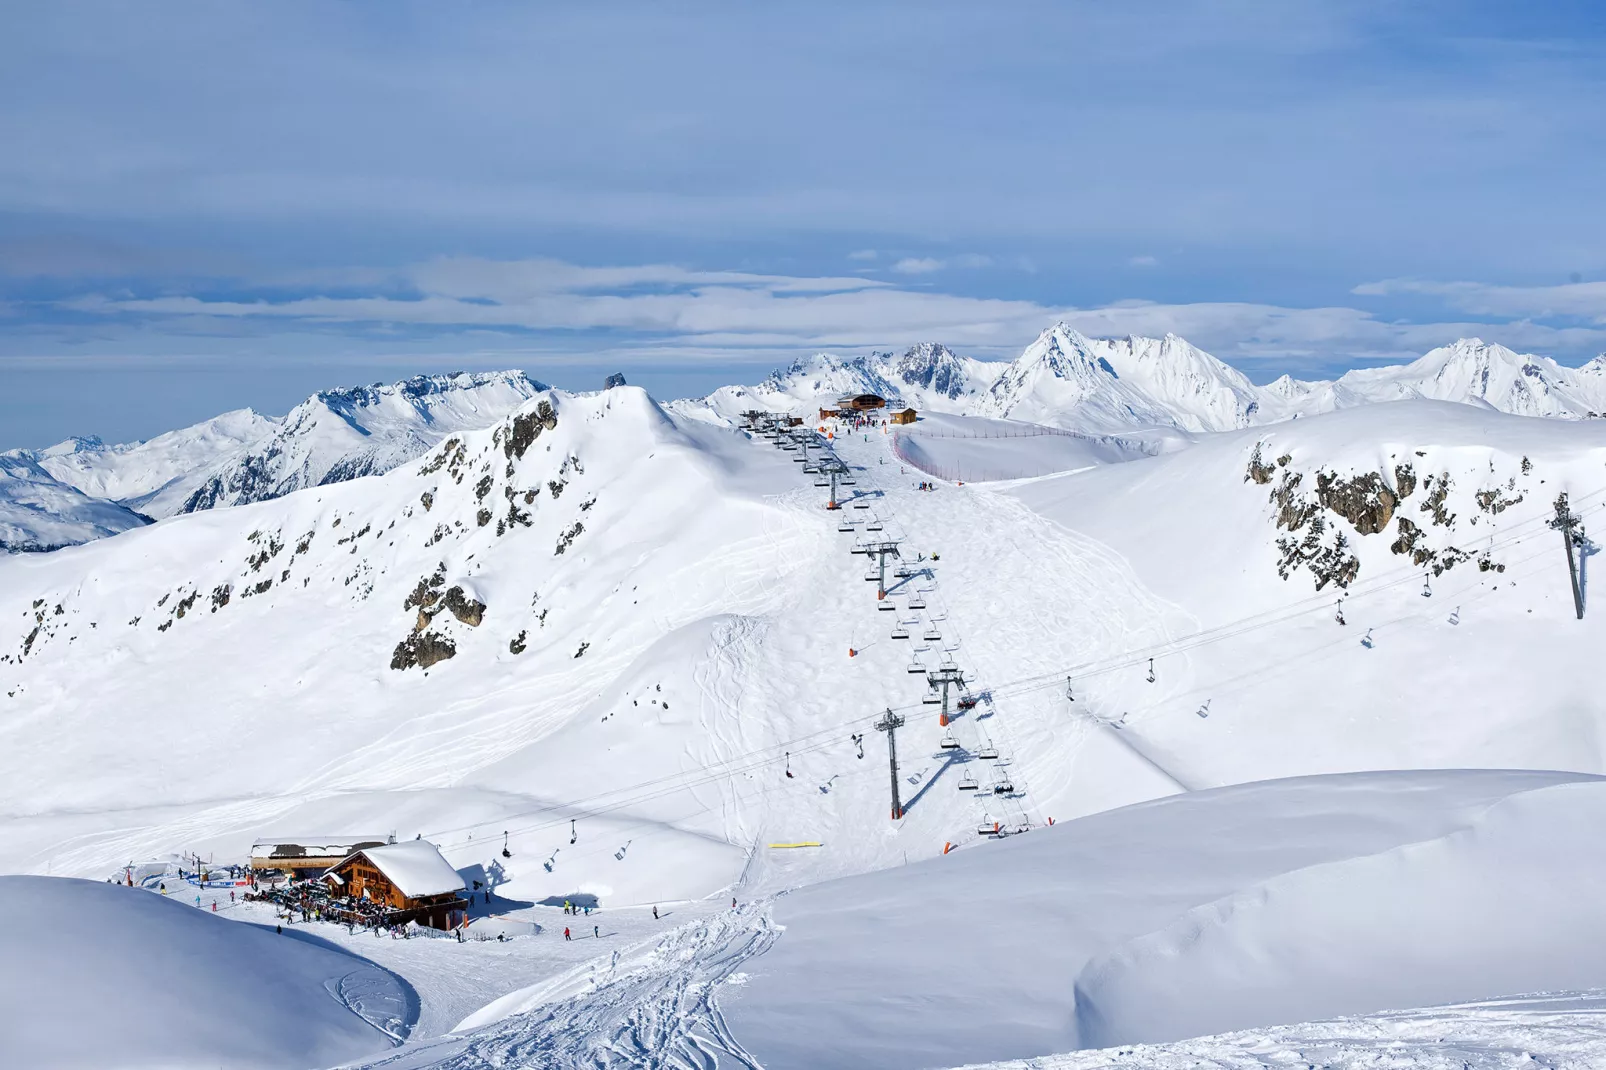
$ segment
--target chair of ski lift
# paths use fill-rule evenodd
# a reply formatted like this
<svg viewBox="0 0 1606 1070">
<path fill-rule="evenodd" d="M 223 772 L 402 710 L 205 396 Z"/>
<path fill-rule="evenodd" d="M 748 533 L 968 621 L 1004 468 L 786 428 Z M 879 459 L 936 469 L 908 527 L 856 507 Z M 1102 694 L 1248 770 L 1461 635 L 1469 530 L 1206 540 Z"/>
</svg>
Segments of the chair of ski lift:
<svg viewBox="0 0 1606 1070">
<path fill-rule="evenodd" d="M 877 607 L 878 611 L 887 612 L 896 612 L 896 604 L 890 599 L 886 599 L 879 602 Z"/>
<path fill-rule="evenodd" d="M 991 820 L 984 815 L 982 822 L 978 826 L 977 831 L 979 835 L 988 836 L 999 834 L 999 824 Z"/>
<path fill-rule="evenodd" d="M 830 481 L 826 479 L 815 478 L 813 485 L 816 487 L 820 487 L 822 488 L 830 486 Z"/>
<path fill-rule="evenodd" d="M 941 635 L 937 628 L 933 625 L 928 625 L 922 636 L 923 640 L 929 642 L 941 641 Z"/>
<path fill-rule="evenodd" d="M 923 674 L 927 671 L 923 664 L 916 660 L 907 667 L 907 674 Z"/>
<path fill-rule="evenodd" d="M 1000 755 L 995 745 L 989 740 L 984 740 L 983 744 L 976 752 L 977 757 L 986 760 L 997 760 Z"/>
<path fill-rule="evenodd" d="M 960 744 L 951 732 L 946 732 L 940 740 L 939 745 L 942 750 L 956 750 L 960 748 Z"/>
<path fill-rule="evenodd" d="M 958 784 L 958 791 L 977 791 L 979 787 L 977 780 L 967 773 L 963 775 Z"/>
<path fill-rule="evenodd" d="M 940 695 L 935 692 L 928 692 L 922 698 L 922 704 L 929 705 L 940 705 L 941 701 Z"/>
<path fill-rule="evenodd" d="M 883 530 L 883 525 L 879 518 L 872 518 L 866 528 L 867 531 L 874 532 L 879 532 Z"/>
<path fill-rule="evenodd" d="M 901 622 L 897 622 L 894 627 L 889 638 L 896 640 L 908 640 L 910 636 L 907 626 Z"/>
<path fill-rule="evenodd" d="M 853 506 L 856 509 L 867 510 L 871 507 L 868 502 L 855 502 Z"/>
<path fill-rule="evenodd" d="M 957 708 L 960 710 L 967 710 L 974 709 L 978 703 L 978 699 L 974 696 L 967 693 L 960 695 L 957 701 Z"/>
<path fill-rule="evenodd" d="M 1005 776 L 997 781 L 992 788 L 995 795 L 1006 795 L 1014 793 L 1014 788 L 1009 777 Z"/>
<path fill-rule="evenodd" d="M 837 530 L 844 533 L 852 533 L 855 529 L 853 523 L 849 520 L 845 518 L 839 524 Z"/>
<path fill-rule="evenodd" d="M 908 604 L 911 610 L 923 610 L 927 607 L 924 599 L 918 595 L 911 597 Z"/>
<path fill-rule="evenodd" d="M 864 579 L 869 582 L 878 582 L 880 579 L 880 575 L 875 572 L 870 572 L 864 576 Z"/>
</svg>

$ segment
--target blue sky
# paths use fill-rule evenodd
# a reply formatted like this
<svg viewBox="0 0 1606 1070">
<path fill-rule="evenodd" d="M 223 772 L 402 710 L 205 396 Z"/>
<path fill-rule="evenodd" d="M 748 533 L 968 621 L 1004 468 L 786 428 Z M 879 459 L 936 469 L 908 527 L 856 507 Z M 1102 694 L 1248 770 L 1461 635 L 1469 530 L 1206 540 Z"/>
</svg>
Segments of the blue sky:
<svg viewBox="0 0 1606 1070">
<path fill-rule="evenodd" d="M 0 10 L 0 447 L 44 444 L 74 432 L 139 438 L 241 405 L 279 413 L 316 388 L 457 368 L 522 367 L 561 386 L 592 387 L 615 368 L 666 397 L 749 379 L 804 352 L 895 348 L 930 338 L 976 356 L 1011 357 L 1057 318 L 1098 334 L 1177 332 L 1262 380 L 1403 360 L 1468 333 L 1575 364 L 1606 349 L 1606 5 L 1595 3 L 860 3 L 835 4 L 16 4 Z"/>
</svg>

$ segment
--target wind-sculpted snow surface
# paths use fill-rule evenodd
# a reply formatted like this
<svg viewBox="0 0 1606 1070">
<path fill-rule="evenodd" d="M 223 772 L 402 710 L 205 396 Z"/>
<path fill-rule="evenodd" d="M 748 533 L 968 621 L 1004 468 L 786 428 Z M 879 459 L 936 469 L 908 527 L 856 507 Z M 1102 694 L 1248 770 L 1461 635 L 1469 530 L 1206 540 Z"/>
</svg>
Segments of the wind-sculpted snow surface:
<svg viewBox="0 0 1606 1070">
<path fill-rule="evenodd" d="M 1538 1066 L 1558 1070 L 1592 1070 L 1606 1064 L 1606 988 L 1572 993 L 1554 993 L 1400 1011 L 1256 1029 L 1156 1045 L 1134 1045 L 967 1066 L 958 1070 L 1213 1070 L 1266 1070 L 1273 1067 L 1318 1068 L 1325 1070 L 1517 1070 Z"/>
<path fill-rule="evenodd" d="M 276 935 L 271 929 L 227 921 L 152 892 L 102 883 L 58 878 L 0 876 L 0 912 L 9 920 L 0 942 L 0 999 L 5 1007 L 5 1026 L 0 1031 L 0 1065 L 37 1069 L 94 1067 L 147 1068 L 274 1068 L 325 1066 L 386 1051 L 402 1041 L 419 1012 L 415 995 L 401 980 L 368 961 L 310 938 Z"/>
<path fill-rule="evenodd" d="M 1101 814 L 904 867 L 803 888 L 776 902 L 780 939 L 745 968 L 751 979 L 724 1010 L 732 1032 L 768 1070 L 862 1066 L 920 1068 L 1173 1039 L 1226 1030 L 1537 990 L 1595 988 L 1606 982 L 1606 867 L 1584 846 L 1606 813 L 1606 781 L 1563 774 L 1449 771 L 1350 775 L 1263 783 L 1182 795 Z"/>
<path fill-rule="evenodd" d="M 666 936 L 623 949 L 536 986 L 510 994 L 462 1022 L 451 1036 L 365 1066 L 390 1070 L 475 1070 L 488 1066 L 521 1066 L 555 1070 L 631 1067 L 688 1070 L 719 1067 L 759 1070 L 759 1066 L 726 1024 L 721 1002 L 747 980 L 741 968 L 772 945 L 778 936 L 766 903 L 751 904 L 676 930 Z"/>
</svg>

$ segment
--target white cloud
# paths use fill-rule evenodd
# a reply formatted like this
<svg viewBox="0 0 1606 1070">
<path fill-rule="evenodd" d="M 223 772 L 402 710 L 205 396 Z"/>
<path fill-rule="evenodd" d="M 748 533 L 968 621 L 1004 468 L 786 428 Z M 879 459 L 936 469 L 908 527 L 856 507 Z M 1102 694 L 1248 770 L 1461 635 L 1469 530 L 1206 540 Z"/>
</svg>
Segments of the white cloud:
<svg viewBox="0 0 1606 1070">
<path fill-rule="evenodd" d="M 850 252 L 846 258 L 856 261 L 873 261 L 877 259 L 879 255 L 878 251 L 873 249 L 864 249 Z"/>
<path fill-rule="evenodd" d="M 1356 286 L 1352 292 L 1364 296 L 1389 296 L 1403 294 L 1437 296 L 1451 307 L 1476 315 L 1547 318 L 1559 316 L 1587 318 L 1606 325 L 1606 281 L 1580 282 L 1549 286 L 1525 287 L 1503 286 L 1464 281 L 1446 282 L 1406 279 L 1389 279 Z"/>
<path fill-rule="evenodd" d="M 898 260 L 892 267 L 893 271 L 904 274 L 924 274 L 936 272 L 942 270 L 946 265 L 945 261 L 931 257 L 914 258 L 910 257 Z"/>
<path fill-rule="evenodd" d="M 1274 361 L 1291 368 L 1409 359 L 1460 336 L 1479 335 L 1521 350 L 1575 354 L 1606 349 L 1606 328 L 1558 327 L 1523 318 L 1504 323 L 1472 322 L 1401 323 L 1352 307 L 1295 308 L 1248 302 L 1157 303 L 1132 299 L 1089 309 L 949 294 L 862 279 L 697 271 L 664 264 L 587 268 L 552 260 L 507 261 L 455 258 L 431 261 L 399 273 L 411 292 L 354 296 L 314 295 L 285 300 L 212 300 L 190 294 L 138 299 L 92 295 L 61 304 L 71 311 L 126 318 L 146 328 L 163 323 L 173 333 L 264 331 L 462 336 L 478 333 L 606 331 L 608 338 L 587 347 L 625 344 L 668 352 L 692 348 L 750 356 L 755 349 L 884 346 L 934 339 L 988 356 L 1013 356 L 1043 328 L 1060 319 L 1093 336 L 1179 334 L 1230 362 Z"/>
</svg>

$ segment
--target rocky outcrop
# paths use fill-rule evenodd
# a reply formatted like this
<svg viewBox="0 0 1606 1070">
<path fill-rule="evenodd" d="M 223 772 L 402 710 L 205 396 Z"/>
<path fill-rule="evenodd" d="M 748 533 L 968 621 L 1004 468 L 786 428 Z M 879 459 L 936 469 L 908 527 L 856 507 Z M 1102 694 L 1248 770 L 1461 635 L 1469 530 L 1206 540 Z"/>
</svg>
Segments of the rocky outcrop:
<svg viewBox="0 0 1606 1070">
<path fill-rule="evenodd" d="M 1362 535 L 1382 533 L 1392 518 L 1398 499 L 1378 473 L 1370 472 L 1345 480 L 1332 473 L 1316 472 L 1316 498 L 1323 507 L 1345 518 Z"/>
<path fill-rule="evenodd" d="M 455 643 L 447 636 L 429 632 L 415 632 L 398 644 L 393 653 L 390 668 L 397 670 L 404 670 L 416 666 L 426 670 L 442 661 L 454 657 L 456 653 Z"/>
<path fill-rule="evenodd" d="M 521 413 L 513 417 L 506 426 L 497 432 L 505 455 L 509 460 L 521 458 L 544 430 L 554 429 L 558 425 L 555 412 L 549 400 L 542 400 L 534 411 Z"/>
<path fill-rule="evenodd" d="M 485 603 L 467 596 L 461 586 L 454 586 L 446 591 L 442 601 L 443 607 L 462 623 L 476 628 L 482 623 L 486 607 Z"/>
</svg>

